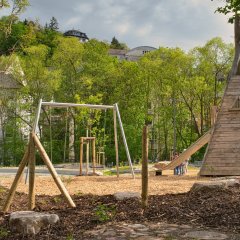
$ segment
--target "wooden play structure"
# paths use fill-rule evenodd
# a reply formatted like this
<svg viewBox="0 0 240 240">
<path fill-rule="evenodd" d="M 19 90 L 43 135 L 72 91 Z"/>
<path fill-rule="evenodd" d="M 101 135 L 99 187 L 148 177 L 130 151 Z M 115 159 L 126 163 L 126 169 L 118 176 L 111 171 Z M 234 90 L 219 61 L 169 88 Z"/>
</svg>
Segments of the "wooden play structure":
<svg viewBox="0 0 240 240">
<path fill-rule="evenodd" d="M 90 142 L 92 143 L 92 162 L 93 176 L 96 172 L 96 155 L 95 146 L 96 138 L 94 137 L 81 137 L 80 140 L 80 161 L 79 174 L 82 175 L 83 175 L 83 151 L 84 143 L 87 147 L 88 150 Z M 89 163 L 89 153 L 87 150 L 86 157 L 86 175 L 88 175 Z"/>
<path fill-rule="evenodd" d="M 240 175 L 240 75 L 234 75 L 229 81 L 226 87 L 221 106 L 219 112 L 214 120 L 214 124 L 211 130 L 206 133 L 175 159 L 166 166 L 159 165 L 159 168 L 156 164 L 156 168 L 162 170 L 173 169 L 178 166 L 187 159 L 194 153 L 206 144 L 209 143 L 206 151 L 201 169 L 199 174 L 202 176 L 221 176 Z"/>
<path fill-rule="evenodd" d="M 209 142 L 203 161 L 203 164 L 200 170 L 200 176 L 223 176 L 240 175 L 240 18 L 238 13 L 236 11 L 234 18 L 234 31 L 235 53 L 233 62 L 227 85 L 225 90 L 220 109 L 217 114 L 216 119 L 211 117 L 212 123 L 214 123 L 212 129 L 200 138 L 197 142 L 193 144 L 177 158 L 175 159 L 169 164 L 163 167 L 159 165 L 159 170 L 173 169 L 191 156 L 195 152 L 202 146 Z"/>
<path fill-rule="evenodd" d="M 229 81 L 224 94 L 220 110 L 217 116 L 215 124 L 213 127 L 212 134 L 210 140 L 204 159 L 202 167 L 200 171 L 200 176 L 219 176 L 236 175 L 240 175 L 240 106 L 239 102 L 240 90 L 240 75 L 234 75 Z"/>
<path fill-rule="evenodd" d="M 117 118 L 119 124 L 129 164 L 132 174 L 133 179 L 135 177 L 134 173 L 131 159 L 123 127 L 119 110 L 117 104 L 111 105 L 100 105 L 82 104 L 66 103 L 48 102 L 44 102 L 40 99 L 34 123 L 31 133 L 29 135 L 29 141 L 27 146 L 23 157 L 20 163 L 15 177 L 10 189 L 5 203 L 3 209 L 3 213 L 8 211 L 13 199 L 18 185 L 20 181 L 26 166 L 28 163 L 29 181 L 29 198 L 28 209 L 32 211 L 35 207 L 35 168 L 36 162 L 35 155 L 36 151 L 38 151 L 43 161 L 47 167 L 51 175 L 60 191 L 71 208 L 76 206 L 60 178 L 57 173 L 48 155 L 40 141 L 37 135 L 37 129 L 42 107 L 46 106 L 57 107 L 61 108 L 64 107 L 75 107 L 95 109 L 113 109 L 114 131 L 115 148 L 116 154 L 116 159 L 117 173 L 119 173 L 118 168 L 119 164 L 118 153 L 117 128 Z M 95 138 L 91 137 L 82 137 L 81 140 L 81 147 L 83 148 L 84 141 L 92 141 L 94 146 L 95 144 Z M 95 147 L 94 148 L 92 153 L 93 159 L 92 161 L 94 167 L 95 165 Z M 80 173 L 82 172 L 82 168 L 80 163 Z"/>
</svg>

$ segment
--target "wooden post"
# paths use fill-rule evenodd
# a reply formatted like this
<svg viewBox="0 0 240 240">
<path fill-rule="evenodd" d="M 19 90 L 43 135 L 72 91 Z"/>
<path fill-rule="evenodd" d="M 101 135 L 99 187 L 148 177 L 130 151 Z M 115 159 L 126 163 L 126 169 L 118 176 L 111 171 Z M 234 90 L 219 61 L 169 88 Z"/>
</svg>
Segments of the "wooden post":
<svg viewBox="0 0 240 240">
<path fill-rule="evenodd" d="M 102 164 L 105 169 L 105 151 L 103 154 Z"/>
<path fill-rule="evenodd" d="M 212 106 L 210 111 L 211 119 L 211 127 L 215 124 L 217 112 L 217 106 Z"/>
<path fill-rule="evenodd" d="M 119 177 L 119 161 L 118 146 L 117 131 L 117 120 L 116 111 L 114 108 L 113 112 L 114 122 L 114 133 L 115 149 L 116 159 L 116 163 L 117 177 Z M 104 156 L 104 165 L 105 163 L 105 154 Z"/>
<path fill-rule="evenodd" d="M 33 210 L 35 207 L 35 166 L 36 162 L 35 155 L 35 147 L 32 135 L 32 133 L 30 134 L 29 149 L 29 203 L 28 208 L 29 210 Z"/>
<path fill-rule="evenodd" d="M 80 169 L 78 170 L 80 170 L 79 174 L 82 175 L 83 163 L 83 137 L 81 137 L 80 140 Z"/>
<path fill-rule="evenodd" d="M 96 172 L 96 168 L 95 170 L 96 166 L 96 161 L 95 154 L 96 156 L 95 145 L 95 138 L 93 138 L 92 141 L 92 146 L 93 144 L 92 149 L 92 158 L 93 170 L 93 174 L 97 173 Z"/>
<path fill-rule="evenodd" d="M 144 209 L 147 207 L 148 203 L 148 132 L 147 125 L 145 125 L 143 129 L 142 138 L 142 195 L 142 208 Z"/>
<path fill-rule="evenodd" d="M 90 143 L 87 139 L 86 144 L 86 175 L 88 175 L 89 165 L 89 159 L 90 151 L 89 153 L 90 149 Z"/>
<path fill-rule="evenodd" d="M 68 203 L 71 207 L 76 207 L 76 206 L 71 197 L 66 189 L 64 185 L 53 166 L 46 152 L 41 143 L 36 135 L 37 134 L 33 134 L 33 138 L 35 145 L 39 152 L 48 169 L 52 176 L 55 182 L 62 194 L 65 198 Z"/>
<path fill-rule="evenodd" d="M 12 202 L 12 200 L 15 194 L 15 192 L 20 180 L 25 167 L 28 161 L 29 151 L 29 144 L 26 149 L 23 157 L 18 168 L 16 175 L 9 191 L 5 204 L 3 208 L 3 212 L 7 212 L 8 211 L 10 206 Z"/>
</svg>

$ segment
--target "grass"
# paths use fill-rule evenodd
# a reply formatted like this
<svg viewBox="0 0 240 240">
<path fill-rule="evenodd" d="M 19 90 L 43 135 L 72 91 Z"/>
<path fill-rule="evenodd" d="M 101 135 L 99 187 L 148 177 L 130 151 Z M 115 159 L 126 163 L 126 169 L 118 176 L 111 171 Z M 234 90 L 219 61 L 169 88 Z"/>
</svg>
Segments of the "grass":
<svg viewBox="0 0 240 240">
<path fill-rule="evenodd" d="M 113 176 L 117 175 L 117 171 L 116 168 L 111 168 L 111 169 L 103 171 L 103 175 L 106 176 Z M 120 167 L 119 168 L 119 173 L 122 174 L 126 173 L 126 171 L 130 171 L 128 172 L 131 173 L 130 167 L 128 166 L 122 166 Z M 136 168 L 135 166 L 134 169 Z"/>
<path fill-rule="evenodd" d="M 105 222 L 112 219 L 116 214 L 116 206 L 114 205 L 109 205 L 111 206 L 104 204 L 100 204 L 96 207 L 95 212 L 95 214 L 97 218 L 97 220 L 101 222 Z"/>
<path fill-rule="evenodd" d="M 8 230 L 2 227 L 0 227 L 0 238 L 7 237 L 9 233 L 10 232 L 6 231 Z"/>
</svg>

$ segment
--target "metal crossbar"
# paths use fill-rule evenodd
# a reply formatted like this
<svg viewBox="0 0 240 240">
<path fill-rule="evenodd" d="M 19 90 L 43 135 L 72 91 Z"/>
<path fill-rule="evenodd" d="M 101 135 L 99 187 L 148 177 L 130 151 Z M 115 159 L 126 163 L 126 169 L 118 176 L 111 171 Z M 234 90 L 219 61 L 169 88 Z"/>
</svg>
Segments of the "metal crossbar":
<svg viewBox="0 0 240 240">
<path fill-rule="evenodd" d="M 88 104 L 84 104 L 68 103 L 51 102 L 42 102 L 42 104 L 40 105 L 45 106 L 62 107 L 78 107 L 94 109 L 113 109 L 114 107 L 115 106 L 109 105 L 100 105 Z"/>
<path fill-rule="evenodd" d="M 42 106 L 61 107 L 66 107 L 64 108 L 71 107 L 78 107 L 94 109 L 102 109 L 104 110 L 111 109 L 113 110 L 114 120 L 114 128 L 115 142 L 116 158 L 117 170 L 118 168 L 119 161 L 118 157 L 118 153 L 117 134 L 117 119 L 119 120 L 118 121 L 122 136 L 129 164 L 132 174 L 133 178 L 135 178 L 133 167 L 129 151 L 123 126 L 121 119 L 120 113 L 118 108 L 118 104 L 116 103 L 113 105 L 104 105 L 84 104 L 69 103 L 51 102 L 44 102 L 40 99 L 36 114 L 36 115 L 32 131 L 34 134 L 36 133 L 41 111 Z"/>
</svg>

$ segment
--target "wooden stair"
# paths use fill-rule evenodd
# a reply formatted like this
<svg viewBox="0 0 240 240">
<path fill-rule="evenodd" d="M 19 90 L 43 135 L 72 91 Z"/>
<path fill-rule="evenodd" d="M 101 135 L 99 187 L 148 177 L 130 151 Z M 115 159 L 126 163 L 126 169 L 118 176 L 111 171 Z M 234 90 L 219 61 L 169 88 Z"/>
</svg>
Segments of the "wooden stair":
<svg viewBox="0 0 240 240">
<path fill-rule="evenodd" d="M 203 164 L 199 174 L 202 176 L 219 176 L 240 175 L 240 76 L 234 76 L 228 83 L 223 97 L 222 104 L 215 123 L 209 143 L 208 147 L 205 154 Z"/>
</svg>

